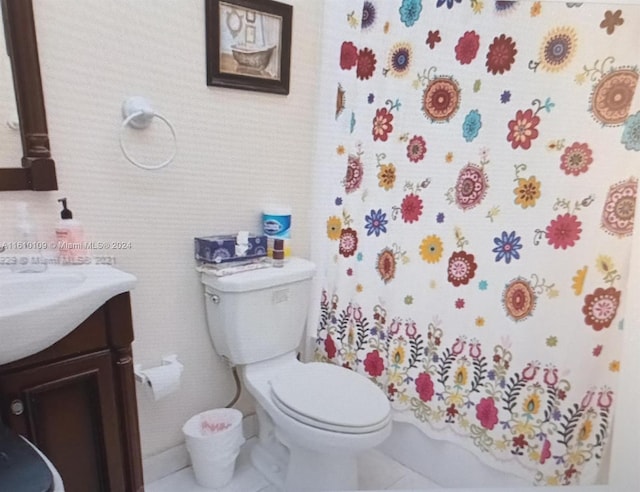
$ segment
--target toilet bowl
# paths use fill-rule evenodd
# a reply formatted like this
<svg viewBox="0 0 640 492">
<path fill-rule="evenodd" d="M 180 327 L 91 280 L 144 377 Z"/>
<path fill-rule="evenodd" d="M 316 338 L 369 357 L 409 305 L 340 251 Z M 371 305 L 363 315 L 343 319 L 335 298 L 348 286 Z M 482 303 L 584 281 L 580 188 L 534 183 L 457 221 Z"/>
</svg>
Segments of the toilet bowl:
<svg viewBox="0 0 640 492">
<path fill-rule="evenodd" d="M 252 463 L 267 475 L 276 468 L 282 472 L 268 478 L 287 491 L 338 490 L 357 490 L 357 455 L 382 443 L 391 433 L 390 403 L 377 386 L 366 378 L 345 368 L 323 363 L 300 363 L 294 351 L 283 356 L 244 367 L 242 374 L 245 385 L 263 411 L 258 413 L 260 429 L 270 428 L 271 432 L 261 432 L 258 443 L 252 453 Z M 278 443 L 285 445 L 289 453 L 283 452 Z"/>
<path fill-rule="evenodd" d="M 302 340 L 309 303 L 311 279 L 315 272 L 315 264 L 303 259 L 291 257 L 282 268 L 259 269 L 221 277 L 203 270 L 201 280 L 205 287 L 205 303 L 209 332 L 216 352 L 231 364 L 239 366 L 244 385 L 257 402 L 259 438 L 251 453 L 252 463 L 277 487 L 290 492 L 332 490 L 358 490 L 356 455 L 383 442 L 391 433 L 390 404 L 381 389 L 365 377 L 350 370 L 327 363 L 303 363 L 297 360 L 297 349 Z"/>
</svg>

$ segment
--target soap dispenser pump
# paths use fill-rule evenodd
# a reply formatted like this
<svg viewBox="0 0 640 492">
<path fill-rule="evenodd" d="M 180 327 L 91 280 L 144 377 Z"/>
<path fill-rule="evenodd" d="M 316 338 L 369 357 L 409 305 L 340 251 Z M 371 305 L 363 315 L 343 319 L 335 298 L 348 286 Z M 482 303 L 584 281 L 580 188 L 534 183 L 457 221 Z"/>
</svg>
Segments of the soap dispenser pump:
<svg viewBox="0 0 640 492">
<path fill-rule="evenodd" d="M 73 262 L 77 261 L 85 254 L 83 240 L 83 226 L 77 219 L 73 219 L 73 214 L 71 210 L 67 208 L 67 198 L 62 198 L 57 200 L 62 204 L 63 209 L 60 214 L 60 219 L 56 227 L 55 232 L 57 242 L 59 258 L 64 262 Z"/>
</svg>

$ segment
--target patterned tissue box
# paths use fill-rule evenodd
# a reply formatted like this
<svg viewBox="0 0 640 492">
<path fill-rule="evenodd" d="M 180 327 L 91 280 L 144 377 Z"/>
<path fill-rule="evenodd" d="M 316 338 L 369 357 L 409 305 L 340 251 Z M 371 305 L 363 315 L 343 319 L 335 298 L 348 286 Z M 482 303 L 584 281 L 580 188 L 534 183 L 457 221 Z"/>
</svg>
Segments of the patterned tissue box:
<svg viewBox="0 0 640 492">
<path fill-rule="evenodd" d="M 195 253 L 195 259 L 200 262 L 216 264 L 255 259 L 266 256 L 267 252 L 267 240 L 266 236 L 249 235 L 248 240 L 248 249 L 244 255 L 236 256 L 236 235 L 228 234 L 230 235 L 215 235 L 203 237 L 197 237 L 194 239 Z"/>
</svg>

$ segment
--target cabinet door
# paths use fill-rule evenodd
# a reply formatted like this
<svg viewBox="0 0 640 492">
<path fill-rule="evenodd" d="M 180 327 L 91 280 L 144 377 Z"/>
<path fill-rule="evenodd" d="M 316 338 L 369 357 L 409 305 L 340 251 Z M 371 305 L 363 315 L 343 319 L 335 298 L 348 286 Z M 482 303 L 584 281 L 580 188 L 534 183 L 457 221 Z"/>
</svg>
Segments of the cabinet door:
<svg viewBox="0 0 640 492">
<path fill-rule="evenodd" d="M 125 492 L 119 425 L 114 392 L 111 356 L 108 350 L 14 372 L 0 376 L 0 393 L 4 396 L 2 413 L 6 418 L 5 423 L 32 442 L 49 458 L 60 473 L 63 480 L 66 492 Z"/>
</svg>

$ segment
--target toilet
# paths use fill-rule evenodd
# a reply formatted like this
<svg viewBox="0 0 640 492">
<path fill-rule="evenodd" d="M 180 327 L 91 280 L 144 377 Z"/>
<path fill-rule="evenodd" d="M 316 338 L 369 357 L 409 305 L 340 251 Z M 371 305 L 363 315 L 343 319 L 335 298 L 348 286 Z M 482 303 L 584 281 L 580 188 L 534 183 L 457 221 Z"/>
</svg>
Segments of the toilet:
<svg viewBox="0 0 640 492">
<path fill-rule="evenodd" d="M 219 277 L 205 271 L 201 274 L 205 290 L 207 319 L 212 342 L 217 353 L 239 367 L 244 386 L 256 400 L 259 430 L 258 441 L 251 451 L 251 462 L 273 484 L 286 491 L 358 490 L 357 458 L 360 453 L 382 443 L 391 433 L 391 408 L 386 396 L 375 384 L 363 376 L 345 368 L 325 363 L 301 363 L 297 357 L 297 351 L 303 336 L 309 303 L 311 280 L 315 272 L 315 264 L 303 259 L 291 258 L 280 268 L 267 268 Z"/>
</svg>

